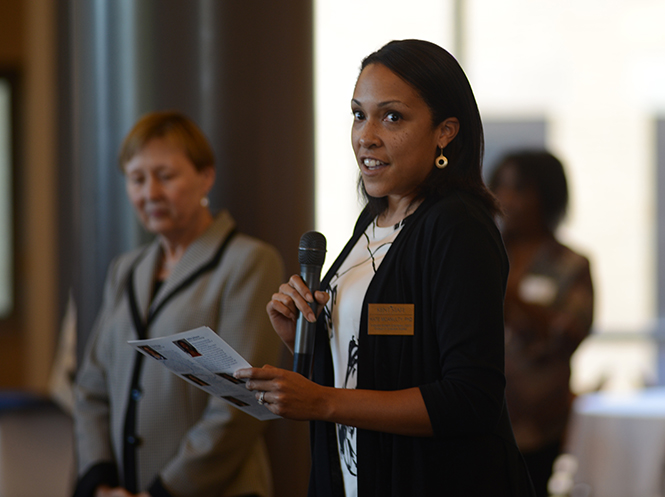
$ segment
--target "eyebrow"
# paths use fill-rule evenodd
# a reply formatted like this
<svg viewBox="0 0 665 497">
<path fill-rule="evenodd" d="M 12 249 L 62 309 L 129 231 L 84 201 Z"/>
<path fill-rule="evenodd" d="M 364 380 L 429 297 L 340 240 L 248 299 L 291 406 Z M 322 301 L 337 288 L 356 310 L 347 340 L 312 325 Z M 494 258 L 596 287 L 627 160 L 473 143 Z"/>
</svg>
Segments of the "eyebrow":
<svg viewBox="0 0 665 497">
<path fill-rule="evenodd" d="M 405 102 L 398 100 L 391 100 L 387 101 L 384 101 L 377 104 L 378 107 L 385 107 L 390 105 L 397 104 L 404 105 L 405 107 L 409 107 Z M 356 104 L 357 105 L 362 105 L 361 102 L 353 98 L 351 102 Z"/>
</svg>

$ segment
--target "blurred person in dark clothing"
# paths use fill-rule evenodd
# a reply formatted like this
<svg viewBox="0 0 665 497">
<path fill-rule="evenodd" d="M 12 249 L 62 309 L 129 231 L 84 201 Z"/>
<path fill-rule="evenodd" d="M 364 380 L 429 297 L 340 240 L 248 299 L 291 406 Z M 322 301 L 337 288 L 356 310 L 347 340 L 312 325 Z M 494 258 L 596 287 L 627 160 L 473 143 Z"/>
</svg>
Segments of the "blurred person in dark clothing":
<svg viewBox="0 0 665 497">
<path fill-rule="evenodd" d="M 528 465 L 538 496 L 547 496 L 547 483 L 552 471 L 552 465 L 561 450 L 573 397 L 569 386 L 571 356 L 590 331 L 593 317 L 593 289 L 588 259 L 558 241 L 556 231 L 567 210 L 568 188 L 563 166 L 557 158 L 545 151 L 520 151 L 506 155 L 493 172 L 489 185 L 504 210 L 501 228 L 510 263 L 510 269 L 505 301 L 506 345 L 506 396 L 515 437 Z"/>
</svg>

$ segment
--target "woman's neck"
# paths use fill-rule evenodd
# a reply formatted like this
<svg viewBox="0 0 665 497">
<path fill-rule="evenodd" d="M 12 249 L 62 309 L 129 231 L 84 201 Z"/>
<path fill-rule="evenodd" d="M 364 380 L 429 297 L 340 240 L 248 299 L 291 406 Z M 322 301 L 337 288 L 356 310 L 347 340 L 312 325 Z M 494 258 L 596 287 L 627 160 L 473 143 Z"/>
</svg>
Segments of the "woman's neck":
<svg viewBox="0 0 665 497">
<path fill-rule="evenodd" d="M 520 267 L 531 262 L 536 253 L 540 251 L 542 246 L 547 243 L 555 240 L 554 234 L 547 230 L 542 230 L 544 231 L 516 233 L 511 236 L 504 236 L 504 241 L 506 249 L 511 265 L 511 271 L 516 270 Z"/>
<path fill-rule="evenodd" d="M 544 227 L 540 228 L 532 227 L 534 228 L 511 231 L 504 231 L 503 236 L 506 245 L 537 245 L 548 240 L 556 239 L 551 231 Z"/>
<path fill-rule="evenodd" d="M 422 202 L 422 199 L 417 200 L 409 199 L 402 199 L 401 201 L 393 202 L 389 200 L 387 209 L 377 217 L 377 226 L 382 227 L 386 227 L 393 226 L 401 222 L 405 218 L 416 210 Z"/>
<path fill-rule="evenodd" d="M 195 225 L 195 227 L 182 234 L 168 236 L 164 235 L 160 236 L 160 243 L 162 250 L 162 257 L 160 266 L 157 272 L 157 279 L 164 280 L 171 274 L 172 270 L 180 260 L 191 243 L 201 236 L 209 227 L 213 222 L 213 216 L 206 210 L 206 214 L 202 216 Z"/>
</svg>

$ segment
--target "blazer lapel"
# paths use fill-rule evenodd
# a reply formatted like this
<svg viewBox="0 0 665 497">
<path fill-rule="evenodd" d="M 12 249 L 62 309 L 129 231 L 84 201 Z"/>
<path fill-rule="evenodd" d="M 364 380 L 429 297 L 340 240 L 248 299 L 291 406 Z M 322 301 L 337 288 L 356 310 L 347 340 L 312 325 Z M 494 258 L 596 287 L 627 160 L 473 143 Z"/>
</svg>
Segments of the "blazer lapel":
<svg viewBox="0 0 665 497">
<path fill-rule="evenodd" d="M 147 319 L 153 290 L 154 280 L 154 276 L 158 262 L 161 256 L 161 248 L 158 241 L 154 241 L 148 247 L 138 263 L 134 269 L 134 276 L 133 280 L 134 286 L 134 293 L 138 311 L 144 324 Z"/>
<path fill-rule="evenodd" d="M 235 223 L 227 210 L 225 210 L 216 216 L 215 220 L 211 226 L 197 239 L 188 247 L 180 260 L 172 270 L 171 274 L 161 287 L 150 306 L 151 310 L 156 309 L 165 298 L 175 289 L 179 287 L 181 283 L 207 263 L 215 256 L 221 244 L 235 227 Z"/>
</svg>

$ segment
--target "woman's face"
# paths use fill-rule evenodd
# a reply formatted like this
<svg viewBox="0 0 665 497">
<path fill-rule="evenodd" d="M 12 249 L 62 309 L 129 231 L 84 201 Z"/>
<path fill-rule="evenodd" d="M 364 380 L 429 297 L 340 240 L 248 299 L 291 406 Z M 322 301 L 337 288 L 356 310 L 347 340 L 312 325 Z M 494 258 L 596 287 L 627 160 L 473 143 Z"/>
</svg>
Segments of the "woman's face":
<svg viewBox="0 0 665 497">
<path fill-rule="evenodd" d="M 174 145 L 166 138 L 156 138 L 151 140 L 135 155 L 124 166 L 127 192 L 141 222 L 148 231 L 172 239 L 178 239 L 199 228 L 201 221 L 207 212 L 206 208 L 201 205 L 201 199 L 206 196 L 214 182 L 214 169 L 210 167 L 198 172 L 181 147 Z"/>
<path fill-rule="evenodd" d="M 454 138 L 459 126 L 457 119 L 451 118 L 436 126 L 432 126 L 432 115 L 430 109 L 415 89 L 382 64 L 375 63 L 367 66 L 361 73 L 357 81 L 352 101 L 354 120 L 352 130 L 352 143 L 367 194 L 374 197 L 388 196 L 389 202 L 413 198 L 419 187 L 433 168 L 438 146 L 443 148 Z"/>
<path fill-rule="evenodd" d="M 502 231 L 507 235 L 520 235 L 542 232 L 544 225 L 541 206 L 537 190 L 534 186 L 526 184 L 520 176 L 518 168 L 513 164 L 507 163 L 498 171 L 492 190 L 505 213 L 502 223 Z"/>
</svg>

